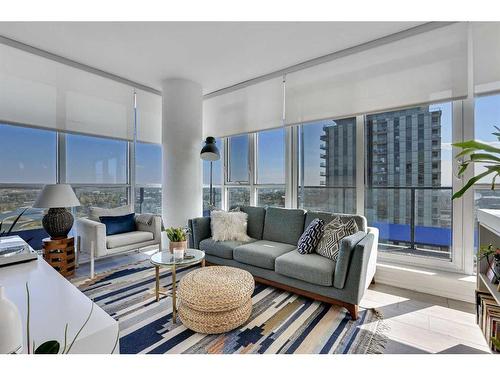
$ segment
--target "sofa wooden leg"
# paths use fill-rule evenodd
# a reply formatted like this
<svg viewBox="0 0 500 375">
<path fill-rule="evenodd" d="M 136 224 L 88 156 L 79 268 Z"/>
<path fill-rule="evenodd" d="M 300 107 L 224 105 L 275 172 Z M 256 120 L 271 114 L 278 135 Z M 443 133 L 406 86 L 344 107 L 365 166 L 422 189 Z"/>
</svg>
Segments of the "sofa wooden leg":
<svg viewBox="0 0 500 375">
<path fill-rule="evenodd" d="M 371 285 L 376 284 L 375 277 L 373 277 L 371 283 L 370 282 Z"/>
<path fill-rule="evenodd" d="M 346 307 L 349 312 L 351 316 L 352 320 L 357 320 L 359 316 L 359 310 L 358 305 L 348 305 L 350 306 L 346 306 Z"/>
</svg>

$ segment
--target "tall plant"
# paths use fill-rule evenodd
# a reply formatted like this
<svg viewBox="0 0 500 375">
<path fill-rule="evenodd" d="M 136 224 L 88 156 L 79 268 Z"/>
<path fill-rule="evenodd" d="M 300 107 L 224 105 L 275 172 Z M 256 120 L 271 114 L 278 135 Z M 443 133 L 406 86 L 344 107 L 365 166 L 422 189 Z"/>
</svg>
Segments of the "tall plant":
<svg viewBox="0 0 500 375">
<path fill-rule="evenodd" d="M 20 219 L 22 215 L 26 212 L 28 208 L 24 208 L 21 212 L 14 220 L 11 224 L 9 228 L 3 231 L 4 223 L 2 220 L 0 223 L 0 237 L 9 236 L 13 230 L 15 226 Z"/>
<path fill-rule="evenodd" d="M 477 163 L 482 163 L 487 170 L 469 179 L 462 189 L 453 194 L 452 200 L 462 197 L 464 193 L 474 185 L 478 181 L 484 177 L 492 175 L 491 189 L 494 190 L 496 179 L 500 174 L 500 148 L 474 140 L 464 141 L 466 142 L 453 143 L 452 145 L 463 150 L 455 158 L 460 161 L 458 175 L 460 178 L 465 173 L 470 165 Z M 500 143 L 500 128 L 495 127 L 497 131 L 492 133 Z"/>
</svg>

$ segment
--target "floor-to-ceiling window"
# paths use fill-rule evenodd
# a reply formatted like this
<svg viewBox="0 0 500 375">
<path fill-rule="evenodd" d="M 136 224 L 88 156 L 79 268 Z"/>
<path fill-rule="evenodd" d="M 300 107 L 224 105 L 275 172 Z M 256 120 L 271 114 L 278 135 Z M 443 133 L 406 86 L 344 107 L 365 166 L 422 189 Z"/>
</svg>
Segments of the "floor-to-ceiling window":
<svg viewBox="0 0 500 375">
<path fill-rule="evenodd" d="M 256 202 L 258 206 L 272 206 L 285 207 L 285 130 L 282 128 L 273 130 L 263 131 L 255 134 L 256 140 L 256 168 L 255 175 L 256 197 Z"/>
<path fill-rule="evenodd" d="M 70 183 L 73 187 L 77 196 L 80 200 L 81 206 L 76 209 L 77 216 L 88 216 L 90 206 L 110 208 L 117 207 L 128 203 L 128 190 L 129 186 L 127 173 L 128 157 L 128 145 L 127 141 L 72 134 L 66 134 L 66 175 L 65 182 Z"/>
<path fill-rule="evenodd" d="M 7 230 L 16 218 L 23 210 L 27 209 L 13 229 L 19 231 L 41 228 L 42 210 L 31 208 L 44 184 L 55 183 L 57 176 L 57 132 L 4 124 L 0 124 L 0 220 L 3 224 L 2 231 Z"/>
<path fill-rule="evenodd" d="M 369 225 L 377 227 L 380 231 L 379 248 L 382 252 L 438 258 L 444 260 L 452 260 L 452 153 L 451 149 L 452 135 L 452 102 L 428 105 L 387 112 L 367 115 L 365 119 L 365 170 L 366 174 L 365 213 Z"/>
<path fill-rule="evenodd" d="M 324 211 L 344 213 L 354 213 L 356 209 L 356 118 L 345 118 L 347 119 L 317 121 L 301 125 L 299 135 L 299 163 L 300 167 L 298 204 L 301 208 Z"/>
<path fill-rule="evenodd" d="M 137 141 L 135 149 L 135 213 L 148 213 L 161 214 L 162 206 L 162 191 L 161 187 L 162 179 L 162 146 L 159 144 L 146 143 Z"/>
</svg>

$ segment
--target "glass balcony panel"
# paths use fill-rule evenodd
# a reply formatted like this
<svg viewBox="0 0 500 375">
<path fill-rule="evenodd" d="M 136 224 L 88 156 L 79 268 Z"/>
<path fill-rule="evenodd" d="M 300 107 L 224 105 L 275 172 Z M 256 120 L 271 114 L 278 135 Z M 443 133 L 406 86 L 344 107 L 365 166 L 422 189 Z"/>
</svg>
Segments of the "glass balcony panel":
<svg viewBox="0 0 500 375">
<path fill-rule="evenodd" d="M 0 188 L 0 222 L 2 222 L 2 226 L 1 231 L 7 231 L 20 213 L 25 209 L 27 209 L 13 228 L 13 231 L 22 231 L 41 228 L 42 226 L 43 209 L 39 209 L 31 208 L 40 193 L 41 189 L 11 188 Z"/>
<path fill-rule="evenodd" d="M 339 213 L 355 213 L 356 209 L 356 189 L 352 187 L 352 188 L 317 186 L 307 186 L 300 189 L 300 207 L 309 210 L 321 211 Z"/>
<path fill-rule="evenodd" d="M 249 205 L 250 203 L 250 188 L 248 187 L 232 187 L 227 189 L 228 194 L 228 205 L 227 203 L 228 208 L 230 208 L 236 205 Z"/>
<path fill-rule="evenodd" d="M 89 215 L 90 207 L 114 208 L 128 204 L 127 195 L 127 187 L 117 187 L 79 186 L 74 188 L 75 193 L 80 201 L 81 206 L 76 207 L 76 217 L 85 217 Z"/>
<path fill-rule="evenodd" d="M 203 216 L 209 216 L 210 214 L 210 209 L 209 205 L 210 199 L 210 191 L 209 187 L 205 186 L 204 188 L 203 186 Z M 215 206 L 218 210 L 222 208 L 222 188 L 219 186 L 215 186 L 213 187 L 215 202 Z"/>
<path fill-rule="evenodd" d="M 154 214 L 161 215 L 162 211 L 162 189 L 159 187 L 140 187 L 136 186 L 135 193 L 135 213 L 150 213 Z"/>
<path fill-rule="evenodd" d="M 279 187 L 265 188 L 257 188 L 257 206 L 268 206 L 281 207 L 285 207 L 285 189 L 284 185 Z"/>
</svg>

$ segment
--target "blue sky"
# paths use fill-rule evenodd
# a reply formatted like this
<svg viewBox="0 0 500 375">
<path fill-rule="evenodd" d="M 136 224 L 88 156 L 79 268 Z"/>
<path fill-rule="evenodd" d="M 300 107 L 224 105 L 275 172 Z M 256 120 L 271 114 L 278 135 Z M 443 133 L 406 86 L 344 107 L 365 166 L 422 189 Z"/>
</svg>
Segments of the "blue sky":
<svg viewBox="0 0 500 375">
<path fill-rule="evenodd" d="M 55 132 L 0 124 L 0 183 L 51 183 L 55 181 L 56 137 Z M 123 141 L 109 140 L 83 136 L 68 136 L 68 164 L 69 170 L 68 176 L 72 182 L 87 182 L 112 183 L 125 181 L 126 177 L 125 164 L 122 157 L 126 154 L 126 146 Z M 259 178 L 261 183 L 284 183 L 284 139 L 283 128 L 264 132 L 259 135 Z M 500 126 L 500 95 L 477 98 L 475 116 L 476 139 L 493 143 L 496 139 L 492 134 L 494 125 Z M 322 133 L 322 124 L 330 124 L 331 120 L 309 123 L 304 141 L 306 150 L 310 150 L 305 158 L 305 183 L 312 185 L 319 184 L 320 142 L 319 138 Z M 161 183 L 161 172 L 155 166 L 161 165 L 161 149 L 159 145 L 137 144 L 137 183 Z M 439 107 L 442 111 L 442 185 L 451 184 L 451 103 L 431 105 L 431 110 Z M 233 165 L 238 165 L 236 178 L 241 179 L 246 164 L 247 146 L 243 136 L 233 142 L 234 150 Z M 223 161 L 219 161 L 214 164 L 214 184 L 222 180 L 221 166 Z M 208 184 L 208 162 L 203 174 L 204 183 Z M 222 154 L 222 145 L 219 139 L 217 143 Z"/>
<path fill-rule="evenodd" d="M 56 179 L 56 134 L 52 131 L 19 127 L 1 124 L 0 129 L 0 183 L 30 183 L 39 184 L 54 183 Z M 68 181 L 74 183 L 126 183 L 126 166 L 127 144 L 123 141 L 86 136 L 74 135 L 67 135 L 67 173 Z M 136 152 L 137 184 L 156 183 L 161 183 L 161 145 L 138 143 Z"/>
</svg>

